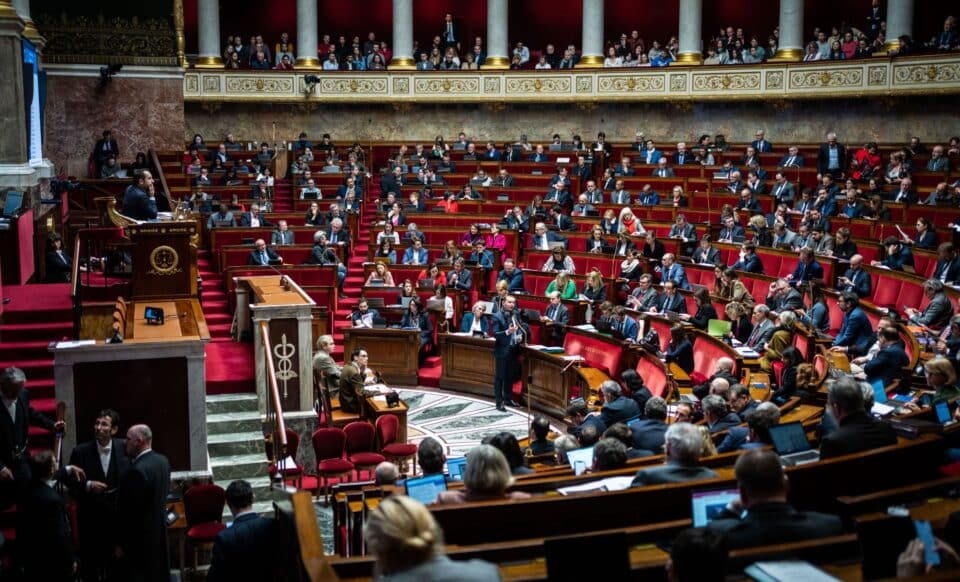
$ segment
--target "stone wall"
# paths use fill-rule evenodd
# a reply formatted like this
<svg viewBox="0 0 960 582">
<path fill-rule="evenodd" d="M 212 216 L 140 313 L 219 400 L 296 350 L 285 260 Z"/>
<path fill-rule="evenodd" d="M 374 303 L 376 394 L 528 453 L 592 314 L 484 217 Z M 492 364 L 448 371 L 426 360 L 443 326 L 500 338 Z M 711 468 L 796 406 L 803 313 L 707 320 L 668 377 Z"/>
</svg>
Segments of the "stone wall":
<svg viewBox="0 0 960 582">
<path fill-rule="evenodd" d="M 119 146 L 123 163 L 132 162 L 138 151 L 177 149 L 183 147 L 184 117 L 183 86 L 182 77 L 152 78 L 119 75 L 101 90 L 98 68 L 96 76 L 63 75 L 55 72 L 48 75 L 45 121 L 46 138 L 44 155 L 51 160 L 57 173 L 63 172 L 80 177 L 86 177 L 88 157 L 104 129 L 112 129 Z"/>
<path fill-rule="evenodd" d="M 566 140 L 578 132 L 587 141 L 600 130 L 606 131 L 608 141 L 632 141 L 636 130 L 642 130 L 647 137 L 667 142 L 691 140 L 704 133 L 726 135 L 729 141 L 751 141 L 757 128 L 764 128 L 773 144 L 819 142 L 828 130 L 836 131 L 844 142 L 855 146 L 871 139 L 886 143 L 906 142 L 909 136 L 920 135 L 926 143 L 943 142 L 960 131 L 960 109 L 947 98 L 912 98 L 908 100 L 841 100 L 823 101 L 703 103 L 688 106 L 663 103 L 575 105 L 506 105 L 466 104 L 454 106 L 393 104 L 344 106 L 263 105 L 230 103 L 213 108 L 187 102 L 183 137 L 187 141 L 195 132 L 214 142 L 231 130 L 241 141 L 272 140 L 274 123 L 278 139 L 292 140 L 302 129 L 314 137 L 328 131 L 336 142 L 375 140 L 430 142 L 440 133 L 449 141 L 461 130 L 476 140 L 513 140 L 525 132 L 533 142 L 546 140 L 556 131 Z"/>
</svg>

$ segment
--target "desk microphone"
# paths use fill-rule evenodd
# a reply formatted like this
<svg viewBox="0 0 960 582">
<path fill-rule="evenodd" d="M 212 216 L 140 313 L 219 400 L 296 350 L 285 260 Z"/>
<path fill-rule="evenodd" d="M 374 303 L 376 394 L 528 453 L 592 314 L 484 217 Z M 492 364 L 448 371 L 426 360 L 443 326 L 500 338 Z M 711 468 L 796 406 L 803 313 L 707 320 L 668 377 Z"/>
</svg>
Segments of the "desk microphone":
<svg viewBox="0 0 960 582">
<path fill-rule="evenodd" d="M 268 263 L 268 267 L 276 274 L 280 276 L 280 286 L 287 290 L 288 290 L 289 284 L 291 282 L 287 275 L 286 275 L 274 266 Z"/>
<path fill-rule="evenodd" d="M 567 372 L 570 368 L 581 361 L 580 359 L 573 359 L 561 370 L 561 374 L 563 374 Z"/>
</svg>

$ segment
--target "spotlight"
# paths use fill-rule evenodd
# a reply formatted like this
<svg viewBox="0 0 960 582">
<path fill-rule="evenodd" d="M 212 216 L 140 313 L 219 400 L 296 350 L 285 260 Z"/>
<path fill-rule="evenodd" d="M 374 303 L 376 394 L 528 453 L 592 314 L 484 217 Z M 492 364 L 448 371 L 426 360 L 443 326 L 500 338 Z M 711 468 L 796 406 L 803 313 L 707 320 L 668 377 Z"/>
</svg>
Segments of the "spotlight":
<svg viewBox="0 0 960 582">
<path fill-rule="evenodd" d="M 305 89 L 305 93 L 313 93 L 315 86 L 320 80 L 318 76 L 314 74 L 309 74 L 304 77 L 304 81 L 306 85 Z"/>
<path fill-rule="evenodd" d="M 122 69 L 123 65 L 121 64 L 111 64 L 111 65 L 100 67 L 100 74 L 101 86 L 104 86 L 111 81 L 112 77 L 118 73 Z"/>
</svg>

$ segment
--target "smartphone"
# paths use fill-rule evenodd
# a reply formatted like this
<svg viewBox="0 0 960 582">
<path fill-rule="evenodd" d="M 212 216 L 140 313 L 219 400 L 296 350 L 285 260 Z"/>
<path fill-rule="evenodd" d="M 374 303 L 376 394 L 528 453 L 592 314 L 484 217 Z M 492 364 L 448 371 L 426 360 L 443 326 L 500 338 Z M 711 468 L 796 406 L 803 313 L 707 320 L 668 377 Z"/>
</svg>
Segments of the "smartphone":
<svg viewBox="0 0 960 582">
<path fill-rule="evenodd" d="M 581 461 L 575 461 L 574 466 L 575 475 L 577 476 L 581 475 L 585 472 L 586 468 L 585 462 Z"/>
<path fill-rule="evenodd" d="M 936 547 L 936 543 L 933 534 L 930 522 L 925 520 L 915 520 L 914 524 L 918 538 L 920 539 L 924 546 L 924 558 L 927 566 L 932 567 L 940 565 L 940 557 Z"/>
</svg>

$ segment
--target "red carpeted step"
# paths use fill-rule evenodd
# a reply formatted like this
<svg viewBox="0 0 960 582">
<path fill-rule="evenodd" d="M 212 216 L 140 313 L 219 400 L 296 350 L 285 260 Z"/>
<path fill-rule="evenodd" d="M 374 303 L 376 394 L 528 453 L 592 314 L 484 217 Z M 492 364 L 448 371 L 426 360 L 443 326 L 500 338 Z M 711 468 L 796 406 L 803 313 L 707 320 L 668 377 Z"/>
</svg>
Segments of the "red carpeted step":
<svg viewBox="0 0 960 582">
<path fill-rule="evenodd" d="M 25 387 L 28 391 L 32 404 L 35 398 L 36 399 L 50 398 L 51 399 L 55 397 L 55 382 L 54 378 L 37 378 L 35 379 L 28 379 Z"/>
<path fill-rule="evenodd" d="M 212 337 L 230 337 L 231 330 L 232 326 L 232 322 L 230 323 L 212 324 L 208 324 L 208 328 L 210 332 Z"/>
<path fill-rule="evenodd" d="M 29 402 L 31 407 L 49 417 L 54 418 L 56 414 L 56 402 L 55 398 L 33 398 L 31 397 Z"/>
<path fill-rule="evenodd" d="M 42 357 L 49 352 L 47 348 L 50 342 L 42 340 L 29 340 L 25 341 L 4 341 L 0 342 L 0 360 L 19 360 L 23 359 L 27 360 Z"/>
<path fill-rule="evenodd" d="M 219 394 L 237 392 L 255 392 L 255 384 L 252 345 L 248 343 L 237 343 L 225 341 L 212 341 L 205 346 L 206 356 L 206 370 L 207 394 Z"/>
<path fill-rule="evenodd" d="M 41 323 L 7 323 L 0 325 L 0 339 L 6 342 L 43 340 L 52 341 L 58 341 L 68 337 L 72 337 L 73 329 L 72 323 L 68 320 L 64 321 Z"/>
<path fill-rule="evenodd" d="M 53 379 L 53 361 L 51 357 L 47 359 L 15 360 L 11 361 L 6 360 L 0 361 L 0 370 L 10 367 L 16 367 L 21 369 L 26 375 L 28 380 L 33 379 Z"/>
</svg>

